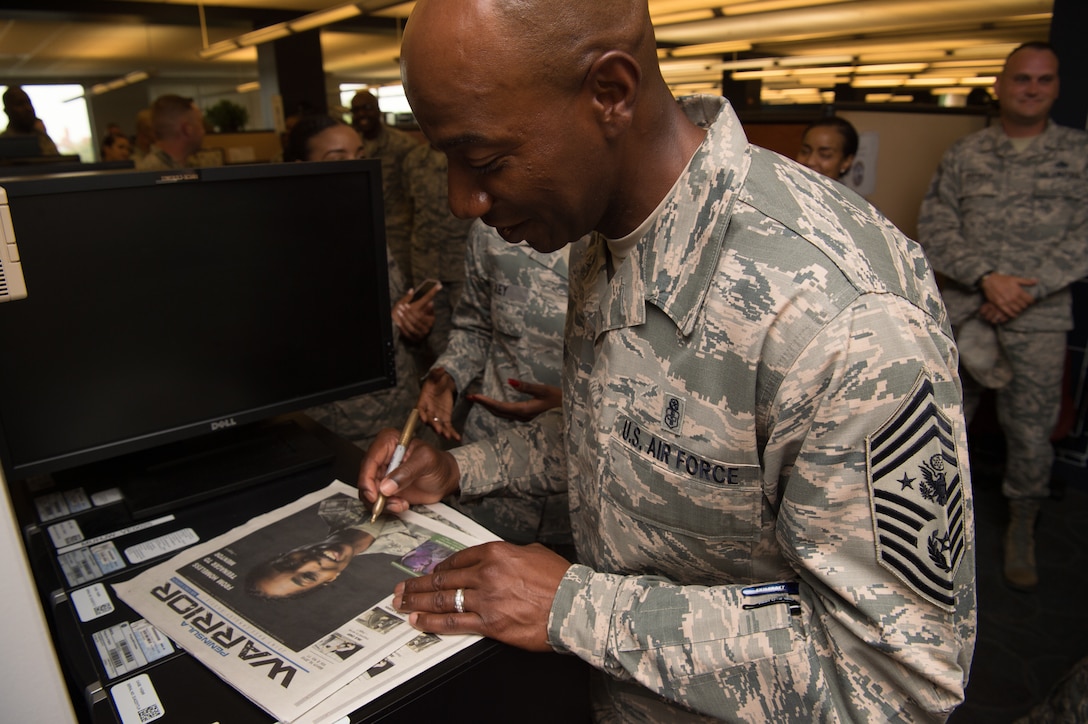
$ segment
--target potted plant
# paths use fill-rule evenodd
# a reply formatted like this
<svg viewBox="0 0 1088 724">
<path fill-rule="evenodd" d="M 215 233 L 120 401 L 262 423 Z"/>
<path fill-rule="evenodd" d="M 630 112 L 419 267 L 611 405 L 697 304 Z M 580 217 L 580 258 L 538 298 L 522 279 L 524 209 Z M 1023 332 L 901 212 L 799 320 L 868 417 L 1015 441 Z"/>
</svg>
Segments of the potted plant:
<svg viewBox="0 0 1088 724">
<path fill-rule="evenodd" d="M 244 128 L 248 120 L 248 112 L 245 107 L 224 98 L 206 110 L 206 116 L 219 132 L 227 133 L 240 131 Z"/>
</svg>

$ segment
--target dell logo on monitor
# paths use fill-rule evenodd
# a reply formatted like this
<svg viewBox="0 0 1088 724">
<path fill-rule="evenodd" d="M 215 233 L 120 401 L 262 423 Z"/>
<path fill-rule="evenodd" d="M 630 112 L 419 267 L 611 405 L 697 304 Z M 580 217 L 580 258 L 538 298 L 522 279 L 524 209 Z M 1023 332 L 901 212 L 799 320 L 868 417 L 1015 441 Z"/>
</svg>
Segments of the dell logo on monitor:
<svg viewBox="0 0 1088 724">
<path fill-rule="evenodd" d="M 210 426 L 212 431 L 233 427 L 237 424 L 234 418 L 226 418 L 218 421 L 213 421 Z"/>
</svg>

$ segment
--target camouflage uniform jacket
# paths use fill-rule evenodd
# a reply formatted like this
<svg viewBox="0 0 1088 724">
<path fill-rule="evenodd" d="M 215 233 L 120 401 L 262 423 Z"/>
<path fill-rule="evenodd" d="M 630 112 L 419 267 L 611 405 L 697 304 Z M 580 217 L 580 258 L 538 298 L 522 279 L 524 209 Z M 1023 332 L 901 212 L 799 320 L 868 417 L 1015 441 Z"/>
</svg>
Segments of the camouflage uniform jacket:
<svg viewBox="0 0 1088 724">
<path fill-rule="evenodd" d="M 553 463 L 557 430 L 565 443 L 572 520 L 579 561 L 568 570 L 550 607 L 549 642 L 609 673 L 607 703 L 618 721 L 678 721 L 690 710 L 730 721 L 909 721 L 945 718 L 963 697 L 975 636 L 973 517 L 956 352 L 940 296 L 922 251 L 855 193 L 774 153 L 749 145 L 735 115 L 721 98 L 699 97 L 684 103 L 688 116 L 711 127 L 647 234 L 609 279 L 607 245 L 596 237 L 572 272 L 566 334 L 563 428 L 541 415 L 526 433 L 452 451 L 471 476 L 462 483 L 470 489 L 522 478 L 522 466 Z"/>
<path fill-rule="evenodd" d="M 382 124 L 379 134 L 373 139 L 362 138 L 366 158 L 380 159 L 382 172 L 382 182 L 387 244 L 394 259 L 403 274 L 409 287 L 413 286 L 416 280 L 412 279 L 410 236 L 412 221 L 412 208 L 404 186 L 403 165 L 406 155 L 419 144 L 412 136 L 400 130 Z"/>
<path fill-rule="evenodd" d="M 176 160 L 162 149 L 153 145 L 148 152 L 138 158 L 134 158 L 134 169 L 141 171 L 150 171 L 184 169 L 205 167 L 213 164 L 205 163 L 199 152 L 189 155 L 183 163 Z"/>
<path fill-rule="evenodd" d="M 1039 279 L 1037 284 L 1023 288 L 1038 301 L 1004 326 L 1013 331 L 1065 331 L 1073 328 L 1070 284 L 1088 273 L 1088 133 L 1051 123 L 1026 149 L 1018 153 L 998 123 L 959 140 L 946 151 L 921 207 L 918 225 L 919 237 L 934 268 L 948 279 L 943 291 L 952 322 L 957 325 L 978 310 L 985 299 L 975 282 L 988 271 Z"/>
<path fill-rule="evenodd" d="M 454 316 L 454 327 L 446 350 L 436 363 L 450 374 L 461 394 L 475 380 L 482 377 L 480 394 L 511 402 L 526 398 L 507 384 L 509 378 L 558 386 L 561 375 L 564 319 L 566 314 L 568 290 L 568 263 L 564 254 L 546 254 L 535 251 L 525 243 L 514 245 L 507 243 L 491 228 L 478 221 L 470 230 L 468 251 L 464 259 L 466 284 Z M 466 443 L 487 438 L 516 423 L 499 418 L 477 404 L 469 413 L 462 436 Z"/>
<path fill-rule="evenodd" d="M 145 155 L 134 163 L 135 170 L 146 171 L 179 169 L 193 167 L 188 163 L 180 163 L 159 147 L 153 145 Z"/>
<path fill-rule="evenodd" d="M 406 192 L 411 206 L 411 277 L 414 287 L 427 278 L 433 278 L 445 283 L 464 280 L 466 240 L 472 221 L 457 218 L 450 210 L 448 201 L 447 162 L 445 154 L 432 148 L 429 144 L 419 144 L 405 156 L 402 170 Z"/>
</svg>

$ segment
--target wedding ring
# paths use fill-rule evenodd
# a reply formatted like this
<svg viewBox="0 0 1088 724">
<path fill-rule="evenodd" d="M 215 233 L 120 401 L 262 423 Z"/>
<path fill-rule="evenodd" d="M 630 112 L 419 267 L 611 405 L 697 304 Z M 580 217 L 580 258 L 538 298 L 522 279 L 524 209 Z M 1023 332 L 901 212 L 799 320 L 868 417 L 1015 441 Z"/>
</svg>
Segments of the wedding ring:
<svg viewBox="0 0 1088 724">
<path fill-rule="evenodd" d="M 434 422 L 439 422 L 439 418 L 437 416 L 432 418 Z"/>
<path fill-rule="evenodd" d="M 454 607 L 457 613 L 464 613 L 464 588 L 458 588 L 455 593 L 454 602 Z"/>
</svg>

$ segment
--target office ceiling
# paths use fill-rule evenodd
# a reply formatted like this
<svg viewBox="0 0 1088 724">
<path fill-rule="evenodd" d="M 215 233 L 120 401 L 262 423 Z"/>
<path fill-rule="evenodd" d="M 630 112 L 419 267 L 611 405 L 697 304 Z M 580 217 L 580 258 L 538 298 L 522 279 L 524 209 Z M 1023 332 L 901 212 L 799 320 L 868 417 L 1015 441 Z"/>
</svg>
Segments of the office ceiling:
<svg viewBox="0 0 1088 724">
<path fill-rule="evenodd" d="M 677 93 L 720 90 L 723 71 L 740 80 L 761 80 L 764 103 L 815 102 L 843 83 L 895 96 L 922 87 L 963 95 L 975 86 L 989 86 L 1006 53 L 1022 41 L 1048 38 L 1053 0 L 650 0 L 665 76 Z M 200 49 L 258 28 L 344 4 L 335 0 L 218 0 L 214 5 L 196 0 L 107 0 L 8 0 L 0 10 L 0 83 L 74 82 L 93 85 L 139 71 L 187 81 L 242 83 L 258 80 L 256 47 L 249 47 L 206 61 L 198 55 Z M 362 14 L 321 28 L 320 35 L 325 70 L 331 81 L 381 85 L 399 82 L 397 59 L 401 29 L 414 3 L 391 0 L 361 0 Z"/>
</svg>

